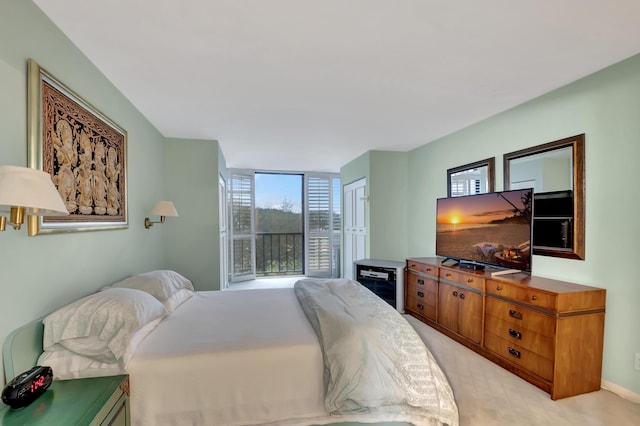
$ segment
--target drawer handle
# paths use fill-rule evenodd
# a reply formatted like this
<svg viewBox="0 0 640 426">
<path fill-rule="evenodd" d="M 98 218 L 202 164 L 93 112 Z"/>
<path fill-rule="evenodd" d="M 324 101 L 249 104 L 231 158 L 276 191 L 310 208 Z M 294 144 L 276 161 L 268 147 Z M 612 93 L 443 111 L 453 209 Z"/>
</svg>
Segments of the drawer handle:
<svg viewBox="0 0 640 426">
<path fill-rule="evenodd" d="M 417 280 L 418 284 L 423 285 L 424 285 L 424 281 L 423 279 L 419 279 Z"/>
<path fill-rule="evenodd" d="M 410 264 L 410 268 L 415 268 L 416 266 L 416 264 Z"/>
<path fill-rule="evenodd" d="M 532 295 L 531 298 L 531 300 L 535 301 L 536 299 L 537 301 L 537 296 L 536 295 Z"/>
<path fill-rule="evenodd" d="M 512 309 L 510 310 L 509 311 L 509 315 L 514 318 L 520 320 L 522 320 L 522 313 Z"/>
<path fill-rule="evenodd" d="M 452 294 L 455 298 L 456 297 L 458 296 L 458 292 L 457 291 L 453 291 Z"/>
<path fill-rule="evenodd" d="M 465 298 L 465 294 L 464 293 L 460 293 L 459 297 L 461 298 L 459 299 L 464 299 Z"/>
<path fill-rule="evenodd" d="M 509 335 L 514 338 L 517 339 L 521 339 L 521 332 L 518 331 L 510 328 L 509 331 Z"/>
<path fill-rule="evenodd" d="M 498 284 L 496 287 L 496 291 L 501 291 L 502 290 L 502 286 L 501 288 Z"/>
<path fill-rule="evenodd" d="M 451 277 L 452 276 L 451 273 L 446 273 L 445 276 L 447 277 Z"/>
<path fill-rule="evenodd" d="M 510 355 L 514 357 L 520 359 L 521 357 L 521 352 L 513 348 L 509 347 L 508 346 L 508 351 Z"/>
<path fill-rule="evenodd" d="M 474 281 L 473 278 L 468 278 L 467 281 L 468 283 L 472 283 Z"/>
<path fill-rule="evenodd" d="M 423 310 L 424 310 L 424 306 L 421 304 L 417 304 L 418 309 Z"/>
<path fill-rule="evenodd" d="M 418 291 L 417 294 L 419 297 L 424 297 L 424 293 L 422 291 Z"/>
</svg>

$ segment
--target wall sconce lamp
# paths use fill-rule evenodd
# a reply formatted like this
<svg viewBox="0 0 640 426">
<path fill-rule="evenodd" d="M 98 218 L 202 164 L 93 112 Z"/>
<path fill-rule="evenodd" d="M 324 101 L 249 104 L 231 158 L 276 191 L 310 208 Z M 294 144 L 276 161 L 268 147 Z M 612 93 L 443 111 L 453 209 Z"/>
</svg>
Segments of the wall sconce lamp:
<svg viewBox="0 0 640 426">
<path fill-rule="evenodd" d="M 26 216 L 63 216 L 69 214 L 65 205 L 54 184 L 49 173 L 32 168 L 6 165 L 0 165 L 0 212 L 9 214 L 9 222 L 15 230 L 20 230 Z M 0 218 L 0 231 L 5 231 L 7 219 L 3 214 Z"/>
<path fill-rule="evenodd" d="M 165 223 L 165 217 L 177 217 L 178 215 L 172 201 L 157 201 L 151 210 L 151 214 L 154 215 L 160 216 L 160 221 L 152 221 L 147 217 L 145 218 L 144 225 L 147 230 L 152 227 L 154 223 Z"/>
</svg>

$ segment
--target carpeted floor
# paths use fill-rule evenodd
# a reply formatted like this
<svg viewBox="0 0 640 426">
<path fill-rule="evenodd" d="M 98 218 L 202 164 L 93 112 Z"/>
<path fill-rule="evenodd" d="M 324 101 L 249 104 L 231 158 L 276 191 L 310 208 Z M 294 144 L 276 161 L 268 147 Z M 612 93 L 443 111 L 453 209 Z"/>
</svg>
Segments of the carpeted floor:
<svg viewBox="0 0 640 426">
<path fill-rule="evenodd" d="M 454 392 L 458 406 L 461 426 L 530 426 L 588 425 L 635 426 L 640 425 L 640 405 L 626 400 L 607 390 L 602 390 L 569 398 L 553 401 L 548 394 L 429 327 L 412 317 L 406 316 L 407 320 L 412 324 L 438 361 L 448 378 Z"/>
</svg>

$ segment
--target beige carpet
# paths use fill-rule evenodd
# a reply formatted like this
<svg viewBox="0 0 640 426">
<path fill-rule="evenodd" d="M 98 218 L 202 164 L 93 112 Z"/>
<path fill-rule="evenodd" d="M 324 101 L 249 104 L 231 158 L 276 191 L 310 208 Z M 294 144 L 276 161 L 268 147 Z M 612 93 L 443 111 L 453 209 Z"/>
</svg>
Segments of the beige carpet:
<svg viewBox="0 0 640 426">
<path fill-rule="evenodd" d="M 605 390 L 554 401 L 551 400 L 548 394 L 429 327 L 412 317 L 406 316 L 407 320 L 413 325 L 437 359 L 448 378 L 453 389 L 459 409 L 461 426 L 545 426 L 568 425 L 583 426 L 587 425 L 636 426 L 640 425 L 640 405 L 633 403 Z"/>
</svg>

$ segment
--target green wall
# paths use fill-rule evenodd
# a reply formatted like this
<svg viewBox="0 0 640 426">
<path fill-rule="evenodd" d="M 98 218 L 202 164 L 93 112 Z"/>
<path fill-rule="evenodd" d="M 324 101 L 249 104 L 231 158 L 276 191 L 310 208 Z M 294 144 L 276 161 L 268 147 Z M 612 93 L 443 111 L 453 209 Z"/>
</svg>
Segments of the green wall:
<svg viewBox="0 0 640 426">
<path fill-rule="evenodd" d="M 408 154 L 407 219 L 411 229 L 406 240 L 408 256 L 432 256 L 435 250 L 435 199 L 446 196 L 446 169 L 495 156 L 496 160 L 496 190 L 503 189 L 503 154 L 578 134 L 585 133 L 586 209 L 586 257 L 584 261 L 534 256 L 532 272 L 536 275 L 607 288 L 607 302 L 603 379 L 640 395 L 640 372 L 633 369 L 634 353 L 640 352 L 640 334 L 636 328 L 640 323 L 640 283 L 634 278 L 638 252 L 640 193 L 637 183 L 637 163 L 640 159 L 640 56 L 636 56 L 525 104 L 414 150 Z M 372 228 L 372 240 L 378 232 L 387 232 Z"/>
<path fill-rule="evenodd" d="M 164 198 L 163 180 L 165 173 L 164 138 L 49 20 L 32 2 L 21 0 L 1 0 L 0 8 L 0 164 L 27 166 L 27 120 L 26 116 L 27 60 L 32 57 L 42 67 L 127 131 L 128 135 L 128 164 L 127 171 L 129 228 L 121 230 L 43 235 L 28 237 L 25 229 L 18 231 L 10 229 L 0 234 L 0 343 L 10 331 L 74 299 L 131 274 L 164 266 L 163 240 L 166 229 L 145 230 L 142 222 L 156 200 Z"/>
<path fill-rule="evenodd" d="M 406 219 L 407 213 L 407 202 L 405 190 L 407 186 L 407 152 L 371 151 L 370 164 L 371 173 L 367 183 L 370 187 L 369 192 L 369 222 L 371 229 L 377 229 L 375 234 L 370 235 L 369 258 L 402 261 L 406 258 L 406 244 L 408 224 Z"/>
<path fill-rule="evenodd" d="M 197 290 L 220 290 L 219 278 L 220 274 L 219 211 L 218 184 L 220 175 L 226 175 L 224 158 L 216 141 L 201 140 L 166 139 L 166 196 L 173 201 L 180 217 L 166 219 L 171 222 L 167 229 L 165 242 L 167 267 L 177 271 L 190 278 Z"/>
</svg>

